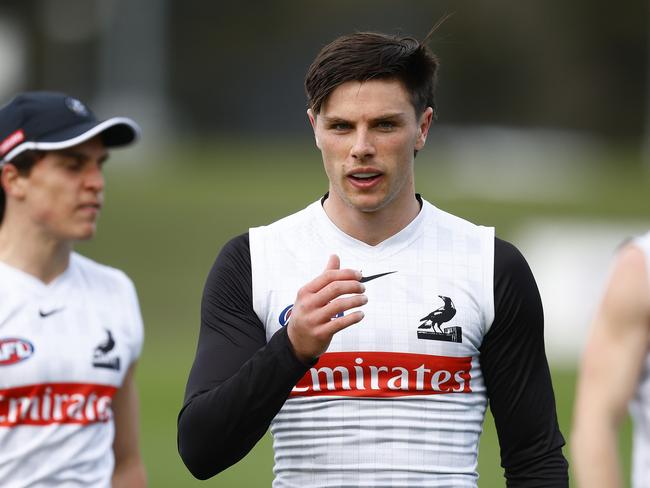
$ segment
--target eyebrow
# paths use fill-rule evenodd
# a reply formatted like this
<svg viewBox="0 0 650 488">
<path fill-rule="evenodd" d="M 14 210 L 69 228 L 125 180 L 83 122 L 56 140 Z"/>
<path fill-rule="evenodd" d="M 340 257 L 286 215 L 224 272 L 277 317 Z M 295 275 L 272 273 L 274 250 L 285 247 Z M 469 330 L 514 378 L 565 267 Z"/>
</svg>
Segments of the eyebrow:
<svg viewBox="0 0 650 488">
<path fill-rule="evenodd" d="M 91 158 L 90 156 L 84 153 L 77 151 L 66 149 L 60 151 L 65 156 L 70 157 L 75 159 L 79 159 L 85 161 Z M 99 159 L 99 163 L 105 163 L 109 158 L 109 153 L 106 151 Z"/>
<path fill-rule="evenodd" d="M 371 118 L 369 122 L 374 122 L 386 120 L 391 119 L 396 119 L 403 118 L 405 114 L 404 112 L 389 112 L 379 116 Z M 340 116 L 329 116 L 321 115 L 325 123 L 329 123 L 350 122 L 350 120 Z"/>
</svg>

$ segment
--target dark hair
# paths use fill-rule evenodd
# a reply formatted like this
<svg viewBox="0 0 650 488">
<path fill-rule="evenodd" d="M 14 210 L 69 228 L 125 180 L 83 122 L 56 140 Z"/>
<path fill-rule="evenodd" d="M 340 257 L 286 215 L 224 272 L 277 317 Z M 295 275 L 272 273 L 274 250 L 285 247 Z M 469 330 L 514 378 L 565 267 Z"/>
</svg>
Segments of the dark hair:
<svg viewBox="0 0 650 488">
<path fill-rule="evenodd" d="M 402 37 L 370 32 L 361 32 L 339 37 L 322 49 L 309 68 L 305 80 L 305 87 L 309 106 L 315 114 L 319 113 L 324 103 L 335 88 L 348 81 L 364 82 L 373 79 L 396 79 L 402 82 L 408 91 L 415 110 L 418 115 L 429 106 L 433 107 L 435 119 L 436 109 L 434 96 L 439 60 L 426 45 L 411 37 Z"/>
<path fill-rule="evenodd" d="M 18 155 L 10 161 L 5 163 L 13 165 L 21 176 L 28 176 L 32 168 L 45 154 L 43 151 L 31 150 L 27 150 Z M 4 217 L 4 213 L 6 200 L 4 189 L 0 183 L 0 225 Z"/>
</svg>

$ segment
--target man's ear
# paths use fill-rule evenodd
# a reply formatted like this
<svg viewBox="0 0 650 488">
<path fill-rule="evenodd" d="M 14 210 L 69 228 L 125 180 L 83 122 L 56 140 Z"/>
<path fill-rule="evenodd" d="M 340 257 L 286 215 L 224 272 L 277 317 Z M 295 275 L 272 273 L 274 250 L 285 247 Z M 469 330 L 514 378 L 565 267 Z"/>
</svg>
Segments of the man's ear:
<svg viewBox="0 0 650 488">
<path fill-rule="evenodd" d="M 25 182 L 26 178 L 21 177 L 16 167 L 10 163 L 6 163 L 1 167 L 0 178 L 0 183 L 6 195 L 16 198 L 22 198 L 25 193 Z"/>
<path fill-rule="evenodd" d="M 433 117 L 433 107 L 427 107 L 423 112 L 419 119 L 418 124 L 418 132 L 416 140 L 415 149 L 417 151 L 423 148 L 425 144 L 428 133 L 432 123 Z"/>
<path fill-rule="evenodd" d="M 307 111 L 307 114 L 311 125 L 314 132 L 315 142 L 316 142 L 316 146 L 320 149 L 320 144 L 317 136 L 316 135 L 316 122 L 317 124 L 316 117 L 317 117 L 314 113 L 310 107 Z"/>
</svg>

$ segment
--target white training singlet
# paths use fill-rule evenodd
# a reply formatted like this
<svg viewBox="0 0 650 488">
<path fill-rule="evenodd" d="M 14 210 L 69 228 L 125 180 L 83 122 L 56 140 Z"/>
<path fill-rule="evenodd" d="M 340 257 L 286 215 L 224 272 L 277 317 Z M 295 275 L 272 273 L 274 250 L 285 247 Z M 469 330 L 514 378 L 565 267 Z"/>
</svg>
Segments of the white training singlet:
<svg viewBox="0 0 650 488">
<path fill-rule="evenodd" d="M 630 404 L 630 412 L 633 419 L 633 448 L 632 471 L 632 488 L 647 488 L 650 481 L 650 354 L 648 354 L 635 396 Z M 645 252 L 646 259 L 646 269 L 650 281 L 650 231 L 644 235 L 635 239 L 633 243 Z"/>
<path fill-rule="evenodd" d="M 110 487 L 114 463 L 112 447 L 114 432 L 111 405 L 113 395 L 122 384 L 126 372 L 140 354 L 143 340 L 143 326 L 134 286 L 124 273 L 73 253 L 66 271 L 47 285 L 31 275 L 0 262 L 0 485 L 4 488 L 43 488 Z"/>
<path fill-rule="evenodd" d="M 424 200 L 420 214 L 402 231 L 376 246 L 370 246 L 344 233 L 330 221 L 319 200 L 301 211 L 270 225 L 249 230 L 254 310 L 265 325 L 267 340 L 288 321 L 296 291 L 323 271 L 329 255 L 338 254 L 342 267 L 362 270 L 368 299 L 362 321 L 336 334 L 328 350 L 295 386 L 290 396 L 271 424 L 275 450 L 274 487 L 341 487 L 383 486 L 476 487 L 478 444 L 487 403 L 485 387 L 479 363 L 479 347 L 494 318 L 494 229 L 475 225 L 440 210 Z"/>
</svg>

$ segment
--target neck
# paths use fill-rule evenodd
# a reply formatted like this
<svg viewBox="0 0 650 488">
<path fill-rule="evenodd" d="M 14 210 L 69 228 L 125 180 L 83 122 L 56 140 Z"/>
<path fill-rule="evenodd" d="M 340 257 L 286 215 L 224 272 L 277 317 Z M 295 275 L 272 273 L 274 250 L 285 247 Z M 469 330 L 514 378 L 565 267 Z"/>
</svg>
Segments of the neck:
<svg viewBox="0 0 650 488">
<path fill-rule="evenodd" d="M 25 272 L 37 278 L 46 284 L 52 281 L 67 269 L 72 249 L 72 243 L 55 239 L 42 233 L 30 226 L 22 225 L 14 220 L 6 220 L 0 226 L 0 261 Z"/>
<path fill-rule="evenodd" d="M 324 209 L 329 218 L 337 227 L 350 236 L 369 245 L 374 246 L 395 235 L 411 223 L 417 216 L 420 210 L 420 203 L 415 197 L 414 193 L 400 201 L 396 200 L 390 202 L 382 208 L 372 211 L 362 211 L 349 205 L 333 195 L 330 190 L 330 194 L 323 204 Z"/>
</svg>

